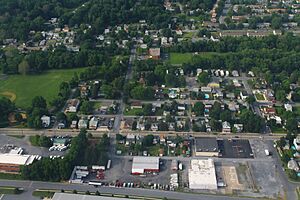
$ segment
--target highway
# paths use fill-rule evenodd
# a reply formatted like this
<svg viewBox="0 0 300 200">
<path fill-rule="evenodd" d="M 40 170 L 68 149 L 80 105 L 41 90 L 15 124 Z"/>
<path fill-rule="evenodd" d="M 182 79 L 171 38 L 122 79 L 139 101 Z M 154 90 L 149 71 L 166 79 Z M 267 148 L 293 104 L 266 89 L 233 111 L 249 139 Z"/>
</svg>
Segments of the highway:
<svg viewBox="0 0 300 200">
<path fill-rule="evenodd" d="M 28 181 L 22 181 L 4 180 L 0 180 L 0 186 L 10 186 L 24 188 L 26 195 L 26 191 L 31 192 L 37 189 L 43 189 L 56 190 L 60 191 L 61 189 L 68 190 L 86 191 L 95 192 L 97 189 L 101 193 L 109 193 L 116 194 L 140 196 L 149 197 L 154 197 L 161 198 L 166 197 L 170 199 L 187 200 L 235 200 L 237 199 L 252 200 L 252 198 L 248 198 L 223 196 L 211 195 L 207 194 L 185 193 L 175 192 L 169 191 L 155 190 L 136 188 L 126 188 L 104 187 L 100 187 L 96 188 L 92 186 L 85 184 L 79 184 L 57 183 L 48 182 Z M 25 198 L 28 200 L 36 198 Z M 8 197 L 4 199 L 9 199 Z"/>
</svg>

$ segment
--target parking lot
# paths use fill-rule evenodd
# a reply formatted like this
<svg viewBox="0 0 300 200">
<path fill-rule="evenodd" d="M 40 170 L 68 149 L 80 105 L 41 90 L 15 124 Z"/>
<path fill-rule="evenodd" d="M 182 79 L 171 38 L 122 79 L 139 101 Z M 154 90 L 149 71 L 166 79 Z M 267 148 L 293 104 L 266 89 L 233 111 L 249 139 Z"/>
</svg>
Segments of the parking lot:
<svg viewBox="0 0 300 200">
<path fill-rule="evenodd" d="M 252 161 L 250 164 L 251 171 L 254 182 L 255 185 L 260 194 L 264 194 L 266 197 L 271 198 L 277 198 L 279 194 L 283 194 L 282 187 L 282 186 L 279 180 L 280 178 L 277 173 L 276 170 L 276 166 L 273 161 L 270 160 L 265 162 L 260 162 Z"/>
<path fill-rule="evenodd" d="M 29 141 L 29 137 L 19 138 L 12 137 L 0 134 L 0 147 L 4 147 L 6 145 L 13 145 L 13 146 L 22 148 L 25 151 L 22 153 L 26 154 L 35 155 L 39 155 L 45 157 L 51 156 L 51 155 L 55 156 L 60 155 L 60 156 L 65 154 L 65 152 L 57 151 L 53 151 L 49 152 L 48 148 L 47 148 L 32 146 Z"/>
<path fill-rule="evenodd" d="M 253 158 L 253 153 L 250 144 L 248 140 L 244 140 L 238 139 L 229 140 L 223 139 L 225 140 L 218 140 L 218 146 L 220 150 L 221 156 L 221 157 L 226 158 Z"/>
<path fill-rule="evenodd" d="M 169 185 L 170 183 L 170 174 L 173 173 L 171 169 L 171 161 L 169 160 L 160 160 L 162 161 L 162 165 L 160 165 L 160 172 L 156 174 L 148 174 L 145 176 L 133 175 L 131 174 L 132 164 L 132 160 L 131 158 L 127 158 L 123 157 L 125 158 L 113 159 L 112 162 L 112 167 L 104 172 L 104 179 L 102 180 L 97 180 L 109 183 L 116 182 L 117 180 L 120 182 L 133 183 L 137 183 L 145 185 L 152 183 L 164 185 Z M 92 174 L 84 181 L 96 180 L 96 174 Z"/>
</svg>

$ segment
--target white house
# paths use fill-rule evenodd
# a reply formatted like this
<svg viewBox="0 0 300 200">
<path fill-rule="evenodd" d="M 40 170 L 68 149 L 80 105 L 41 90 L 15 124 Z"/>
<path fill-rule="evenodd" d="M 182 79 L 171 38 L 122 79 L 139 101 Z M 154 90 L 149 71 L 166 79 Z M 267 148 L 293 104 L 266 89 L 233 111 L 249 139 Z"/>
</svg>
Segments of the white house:
<svg viewBox="0 0 300 200">
<path fill-rule="evenodd" d="M 67 101 L 67 107 L 65 111 L 66 112 L 73 112 L 73 113 L 77 112 L 80 102 L 78 99 L 71 99 Z"/>
<path fill-rule="evenodd" d="M 300 151 L 300 136 L 297 136 L 293 141 L 293 143 L 297 151 Z"/>
<path fill-rule="evenodd" d="M 44 115 L 41 117 L 42 125 L 45 129 L 46 128 L 50 126 L 51 120 L 49 116 Z"/>
</svg>

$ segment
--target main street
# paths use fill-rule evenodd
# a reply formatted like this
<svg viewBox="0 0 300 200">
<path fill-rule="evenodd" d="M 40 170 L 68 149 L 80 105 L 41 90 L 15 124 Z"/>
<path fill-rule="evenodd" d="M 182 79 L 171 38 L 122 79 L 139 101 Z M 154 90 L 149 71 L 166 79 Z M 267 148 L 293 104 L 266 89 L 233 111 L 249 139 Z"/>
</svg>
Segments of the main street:
<svg viewBox="0 0 300 200">
<path fill-rule="evenodd" d="M 185 193 L 175 192 L 169 191 L 155 190 L 135 188 L 126 188 L 104 187 L 100 187 L 96 188 L 87 184 L 80 184 L 58 183 L 49 182 L 29 181 L 5 180 L 0 180 L 0 186 L 10 186 L 15 187 L 24 188 L 26 195 L 26 191 L 31 192 L 38 189 L 59 190 L 57 191 L 64 190 L 68 190 L 72 191 L 74 190 L 81 191 L 86 192 L 84 191 L 96 192 L 97 190 L 101 193 L 120 194 L 125 195 L 151 197 L 163 198 L 164 197 L 171 199 L 186 200 L 184 199 L 193 200 L 197 200 L 201 199 L 206 200 L 234 200 L 239 199 L 248 200 L 252 200 L 252 198 L 247 198 L 227 196 L 222 196 L 205 194 Z M 3 199 L 10 199 L 8 195 L 8 198 Z M 36 198 L 33 198 L 27 199 L 28 200 Z M 27 193 L 26 197 L 29 195 Z"/>
<path fill-rule="evenodd" d="M 266 135 L 267 134 L 250 133 L 230 134 L 225 134 L 220 132 L 218 133 L 196 132 L 190 131 L 192 132 L 182 132 L 160 131 L 133 131 L 127 130 L 125 131 L 120 131 L 120 133 L 127 134 L 129 133 L 141 135 L 146 135 L 151 134 L 156 135 L 175 136 L 177 135 L 182 136 L 203 137 L 207 137 L 230 138 L 251 139 L 272 140 L 276 140 L 285 135 L 280 134 Z M 67 129 L 58 129 L 56 130 L 48 129 L 41 130 L 29 129 L 7 128 L 0 128 L 0 134 L 11 135 L 18 135 L 22 136 L 29 135 L 35 135 L 56 136 L 58 135 L 63 136 L 75 136 L 79 134 L 79 130 Z M 88 130 L 93 136 L 98 137 L 104 134 L 113 134 L 118 133 L 113 130 L 108 132 L 106 131 Z"/>
</svg>

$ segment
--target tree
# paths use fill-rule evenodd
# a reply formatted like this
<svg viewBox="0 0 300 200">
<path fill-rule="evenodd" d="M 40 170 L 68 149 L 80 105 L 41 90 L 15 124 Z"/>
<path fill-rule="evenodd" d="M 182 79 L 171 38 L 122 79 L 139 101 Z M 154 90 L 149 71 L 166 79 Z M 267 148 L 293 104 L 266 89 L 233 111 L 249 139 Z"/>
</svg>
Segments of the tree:
<svg viewBox="0 0 300 200">
<path fill-rule="evenodd" d="M 150 100 L 154 98 L 154 89 L 153 91 L 152 87 L 144 87 L 140 85 L 138 86 L 137 86 L 132 89 L 130 93 L 132 97 L 132 98 L 142 100 Z"/>
<path fill-rule="evenodd" d="M 30 68 L 28 63 L 24 58 L 23 60 L 18 66 L 18 72 L 23 75 L 25 75 L 29 72 L 29 68 Z"/>
<path fill-rule="evenodd" d="M 210 81 L 210 77 L 207 71 L 206 73 L 205 71 L 201 73 L 200 73 L 197 80 L 198 80 L 198 81 L 201 85 L 205 85 L 206 86 Z"/>
<path fill-rule="evenodd" d="M 0 99 L 0 127 L 8 125 L 8 115 L 15 110 L 15 105 L 8 99 L 4 97 L 3 97 L 1 98 Z"/>
<path fill-rule="evenodd" d="M 56 120 L 60 122 L 63 121 L 65 121 L 63 122 L 67 121 L 67 116 L 64 114 L 66 113 L 60 112 L 56 115 Z"/>
<path fill-rule="evenodd" d="M 194 104 L 193 111 L 194 112 L 196 116 L 202 116 L 204 112 L 204 104 L 201 102 L 197 102 Z"/>
<path fill-rule="evenodd" d="M 143 146 L 148 147 L 153 145 L 153 141 L 154 137 L 153 135 L 148 135 L 144 137 L 142 142 Z"/>
<path fill-rule="evenodd" d="M 282 102 L 286 99 L 286 92 L 283 90 L 277 90 L 275 94 L 276 100 Z"/>
<path fill-rule="evenodd" d="M 296 133 L 298 129 L 298 123 L 296 119 L 294 118 L 289 118 L 288 120 L 287 118 L 286 124 L 286 128 L 289 132 Z"/>
<path fill-rule="evenodd" d="M 120 134 L 116 134 L 116 140 L 119 141 L 123 140 L 124 138 L 124 136 Z"/>
<path fill-rule="evenodd" d="M 88 101 L 83 101 L 81 106 L 80 107 L 80 111 L 85 114 L 90 114 L 93 110 L 93 106 L 92 102 Z"/>
<path fill-rule="evenodd" d="M 214 119 L 211 119 L 209 123 L 212 129 L 212 130 L 220 132 L 222 130 L 222 126 L 221 122 L 218 121 Z"/>
<path fill-rule="evenodd" d="M 277 17 L 273 17 L 271 22 L 271 26 L 273 29 L 277 29 L 281 28 L 282 24 L 282 18 L 279 16 L 275 16 Z"/>
<path fill-rule="evenodd" d="M 37 107 L 35 108 L 45 109 L 47 108 L 47 104 L 45 99 L 41 96 L 37 96 L 33 98 L 32 103 L 32 108 L 34 108 Z"/>
<path fill-rule="evenodd" d="M 278 141 L 278 143 L 277 143 L 280 148 L 282 148 L 286 145 L 286 141 L 284 137 L 281 137 Z"/>
<path fill-rule="evenodd" d="M 232 115 L 230 111 L 228 110 L 224 110 L 226 111 L 222 111 L 220 115 L 220 120 L 224 122 L 225 121 L 226 121 L 230 122 L 232 119 Z"/>
</svg>

